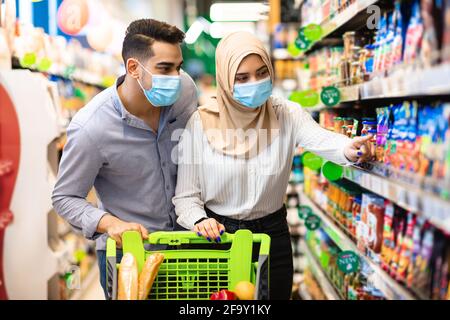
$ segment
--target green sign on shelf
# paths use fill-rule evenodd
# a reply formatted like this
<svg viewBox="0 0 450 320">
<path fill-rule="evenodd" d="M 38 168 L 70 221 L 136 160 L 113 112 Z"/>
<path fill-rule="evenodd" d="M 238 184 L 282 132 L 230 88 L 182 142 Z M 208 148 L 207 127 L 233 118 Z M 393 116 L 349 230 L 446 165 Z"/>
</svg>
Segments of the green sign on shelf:
<svg viewBox="0 0 450 320">
<path fill-rule="evenodd" d="M 40 72 L 45 72 L 49 70 L 52 64 L 52 62 L 49 58 L 43 57 L 39 62 L 37 68 Z"/>
<path fill-rule="evenodd" d="M 312 231 L 316 230 L 320 227 L 321 223 L 321 219 L 316 215 L 312 213 L 308 215 L 305 220 L 305 225 L 308 230 Z"/>
<path fill-rule="evenodd" d="M 293 57 L 297 57 L 301 52 L 302 51 L 298 48 L 294 42 L 293 42 L 289 44 L 287 48 L 288 53 Z"/>
<path fill-rule="evenodd" d="M 298 215 L 300 219 L 305 219 L 309 216 L 308 215 L 312 214 L 312 209 L 308 206 L 304 205 L 300 205 L 298 208 Z"/>
<path fill-rule="evenodd" d="M 318 93 L 314 90 L 310 89 L 311 90 L 299 91 L 294 91 L 289 98 L 289 100 L 299 103 L 302 107 L 312 107 L 316 106 L 319 102 L 320 97 Z"/>
<path fill-rule="evenodd" d="M 301 33 L 300 32 L 298 36 L 295 41 L 295 43 L 294 41 L 296 47 L 301 50 L 304 51 L 310 47 L 311 42 L 307 40 L 305 36 Z"/>
<path fill-rule="evenodd" d="M 308 41 L 313 42 L 320 40 L 322 36 L 322 29 L 320 25 L 314 24 L 312 23 L 303 28 L 303 33 L 305 37 Z"/>
<path fill-rule="evenodd" d="M 330 161 L 326 161 L 322 168 L 322 172 L 325 177 L 326 178 L 330 181 L 334 181 L 338 180 L 342 177 L 343 173 L 343 167 Z"/>
<path fill-rule="evenodd" d="M 66 67 L 66 68 L 63 73 L 63 76 L 67 78 L 70 78 L 74 73 L 76 69 L 76 67 L 72 65 L 73 66 L 70 66 Z"/>
<path fill-rule="evenodd" d="M 334 106 L 338 104 L 340 100 L 340 93 L 339 89 L 333 86 L 328 86 L 330 87 L 325 87 L 323 88 L 320 96 L 323 103 L 324 104 L 329 107 Z"/>
<path fill-rule="evenodd" d="M 340 270 L 346 274 L 352 273 L 358 271 L 359 267 L 359 257 L 355 252 L 351 251 L 343 251 L 338 254 L 337 264 L 338 264 L 339 271 Z"/>
<path fill-rule="evenodd" d="M 321 168 L 323 161 L 323 159 L 319 156 L 313 153 L 309 152 L 305 152 L 302 157 L 302 161 L 304 165 L 310 169 L 315 170 L 317 170 Z"/>
<path fill-rule="evenodd" d="M 25 68 L 29 68 L 35 64 L 36 62 L 36 54 L 34 53 L 26 53 L 22 58 L 20 61 L 21 66 Z"/>
</svg>

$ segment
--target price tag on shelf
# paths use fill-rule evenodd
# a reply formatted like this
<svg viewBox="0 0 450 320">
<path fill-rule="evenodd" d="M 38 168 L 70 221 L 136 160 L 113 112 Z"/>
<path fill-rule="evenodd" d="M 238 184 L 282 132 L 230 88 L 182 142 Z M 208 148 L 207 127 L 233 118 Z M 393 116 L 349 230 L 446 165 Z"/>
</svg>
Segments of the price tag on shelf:
<svg viewBox="0 0 450 320">
<path fill-rule="evenodd" d="M 302 28 L 304 30 L 300 30 L 298 34 L 303 33 L 304 36 L 308 41 L 313 42 L 320 40 L 322 36 L 322 29 L 320 25 L 315 24 L 311 23 L 312 24 L 308 24 L 306 27 Z"/>
<path fill-rule="evenodd" d="M 314 214 L 310 214 L 310 215 L 306 217 L 305 221 L 305 225 L 308 230 L 312 231 L 316 230 L 320 227 L 321 223 L 321 219 L 318 216 Z"/>
<path fill-rule="evenodd" d="M 407 206 L 407 199 L 406 190 L 402 187 L 398 186 L 397 189 L 396 198 L 396 202 L 400 205 Z"/>
<path fill-rule="evenodd" d="M 343 251 L 339 253 L 337 261 L 338 266 L 339 270 L 345 273 L 346 274 L 352 273 L 358 271 L 359 267 L 359 257 L 355 252 L 351 251 L 347 250 L 349 251 Z"/>
<path fill-rule="evenodd" d="M 311 42 L 306 39 L 304 35 L 300 35 L 299 33 L 299 35 L 295 40 L 295 45 L 299 50 L 304 51 L 310 47 Z"/>
<path fill-rule="evenodd" d="M 382 195 L 382 179 L 378 178 L 379 177 L 372 176 L 370 180 L 371 180 L 371 188 L 370 190 L 377 194 Z"/>
<path fill-rule="evenodd" d="M 407 193 L 408 201 L 408 206 L 410 210 L 414 212 L 418 212 L 419 207 L 418 203 L 419 204 L 420 195 L 415 192 L 411 191 Z"/>
<path fill-rule="evenodd" d="M 312 211 L 311 207 L 304 205 L 300 205 L 298 208 L 298 215 L 300 219 L 306 219 L 311 213 L 312 215 Z"/>
<path fill-rule="evenodd" d="M 320 97 L 321 97 L 321 101 L 327 106 L 331 107 L 337 105 L 341 99 L 341 95 L 339 89 L 333 86 L 323 87 Z"/>
</svg>

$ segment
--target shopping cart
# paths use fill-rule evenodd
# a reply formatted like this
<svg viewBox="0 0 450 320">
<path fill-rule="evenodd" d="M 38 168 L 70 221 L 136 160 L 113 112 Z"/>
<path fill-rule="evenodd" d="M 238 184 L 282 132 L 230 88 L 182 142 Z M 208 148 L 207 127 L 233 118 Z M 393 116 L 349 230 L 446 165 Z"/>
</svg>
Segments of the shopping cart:
<svg viewBox="0 0 450 320">
<path fill-rule="evenodd" d="M 150 254 L 157 252 L 163 253 L 165 258 L 160 268 L 148 298 L 152 300 L 208 300 L 212 293 L 223 289 L 232 290 L 239 281 L 249 281 L 255 284 L 255 299 L 262 300 L 269 300 L 269 261 L 270 237 L 265 234 L 253 234 L 248 230 L 239 230 L 234 234 L 224 233 L 219 244 L 209 242 L 195 233 L 186 231 L 168 232 L 155 232 L 150 234 L 148 240 L 142 241 L 140 234 L 134 231 L 125 232 L 122 237 L 123 254 L 130 253 L 134 255 L 137 261 L 139 273 L 142 269 L 145 261 Z M 118 264 L 116 258 L 116 242 L 110 237 L 107 241 L 107 291 L 109 299 L 117 300 Z M 144 248 L 145 244 L 162 245 L 168 246 L 168 250 L 149 251 Z M 259 254 L 256 261 L 252 260 L 253 245 L 259 242 Z M 200 249 L 195 247 L 201 244 Z"/>
</svg>

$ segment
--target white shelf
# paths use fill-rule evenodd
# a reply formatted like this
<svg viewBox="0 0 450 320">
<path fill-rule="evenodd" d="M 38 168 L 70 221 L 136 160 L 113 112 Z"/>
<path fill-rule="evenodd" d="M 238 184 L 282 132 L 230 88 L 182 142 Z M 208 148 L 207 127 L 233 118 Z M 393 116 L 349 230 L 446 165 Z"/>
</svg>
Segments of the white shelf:
<svg viewBox="0 0 450 320">
<path fill-rule="evenodd" d="M 319 264 L 313 254 L 305 243 L 302 243 L 301 247 L 307 258 L 311 271 L 318 282 L 328 300 L 342 300 L 340 296 L 336 290 L 334 286 L 329 280 L 324 271 Z"/>
<path fill-rule="evenodd" d="M 378 0 L 360 0 L 355 2 L 342 12 L 333 18 L 332 19 L 328 19 L 324 21 L 320 24 L 323 31 L 322 38 L 326 37 L 339 28 L 353 19 L 361 12 L 365 10 L 370 6 L 378 2 Z"/>
<path fill-rule="evenodd" d="M 342 12 L 336 16 L 331 19 L 327 19 L 321 22 L 320 25 L 322 28 L 322 39 L 313 44 L 312 48 L 326 38 L 332 33 L 355 18 L 358 14 L 365 10 L 370 6 L 380 1 L 378 0 L 357 0 Z M 310 48 L 300 55 L 299 57 L 303 57 L 313 50 Z"/>
<path fill-rule="evenodd" d="M 411 69 L 401 68 L 396 71 L 391 76 L 377 78 L 362 84 L 360 87 L 360 96 L 361 100 L 379 99 L 424 96 L 437 95 L 446 95 L 450 94 L 450 63 L 424 68 Z"/>
<path fill-rule="evenodd" d="M 368 257 L 359 252 L 353 240 L 344 233 L 326 214 L 323 209 L 322 209 L 305 194 L 301 191 L 300 196 L 300 203 L 310 206 L 314 213 L 319 216 L 322 222 L 322 228 L 336 244 L 341 250 L 351 250 L 358 254 L 371 268 L 374 271 L 369 280 L 385 295 L 387 299 L 396 300 L 415 300 L 416 298 L 405 288 L 391 277 Z"/>
<path fill-rule="evenodd" d="M 432 224 L 446 232 L 450 232 L 450 201 L 445 200 L 434 194 L 425 191 L 415 185 L 403 183 L 397 180 L 394 181 L 359 168 L 355 166 L 344 167 L 343 177 L 353 182 L 370 191 L 390 200 L 405 209 L 421 215 L 428 219 Z"/>
</svg>

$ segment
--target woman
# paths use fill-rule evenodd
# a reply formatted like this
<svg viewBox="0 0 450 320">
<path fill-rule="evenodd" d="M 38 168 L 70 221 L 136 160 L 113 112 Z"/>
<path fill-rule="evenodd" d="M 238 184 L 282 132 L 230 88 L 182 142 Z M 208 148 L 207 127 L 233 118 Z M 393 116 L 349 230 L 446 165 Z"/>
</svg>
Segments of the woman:
<svg viewBox="0 0 450 320">
<path fill-rule="evenodd" d="M 298 145 L 330 160 L 343 165 L 369 158 L 373 152 L 368 143 L 369 137 L 350 139 L 322 128 L 296 103 L 271 96 L 274 75 L 269 56 L 261 42 L 250 33 L 237 32 L 224 37 L 219 44 L 216 52 L 217 96 L 193 114 L 180 141 L 178 176 L 176 195 L 173 200 L 179 224 L 212 241 L 220 242 L 220 236 L 225 230 L 232 233 L 241 228 L 249 229 L 255 233 L 267 233 L 271 238 L 270 263 L 270 299 L 290 299 L 293 271 L 292 252 L 285 208 L 283 203 L 295 149 Z"/>
</svg>

